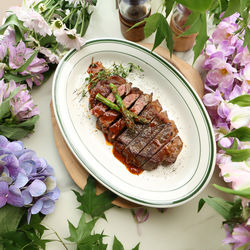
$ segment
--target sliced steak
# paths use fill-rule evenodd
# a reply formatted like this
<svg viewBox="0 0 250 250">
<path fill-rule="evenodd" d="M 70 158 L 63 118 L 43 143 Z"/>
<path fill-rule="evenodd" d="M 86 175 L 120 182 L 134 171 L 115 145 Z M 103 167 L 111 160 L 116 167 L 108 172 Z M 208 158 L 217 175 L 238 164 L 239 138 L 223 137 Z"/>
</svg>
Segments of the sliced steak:
<svg viewBox="0 0 250 250">
<path fill-rule="evenodd" d="M 147 161 L 156 153 L 169 142 L 173 138 L 177 135 L 178 131 L 178 130 L 174 122 L 175 121 L 169 121 L 165 126 L 165 128 L 159 132 L 153 140 L 141 151 L 138 154 L 134 159 L 133 164 L 138 167 L 140 167 Z"/>
<path fill-rule="evenodd" d="M 161 112 L 163 113 L 156 114 L 155 118 L 151 121 L 143 131 L 122 151 L 122 154 L 125 158 L 127 163 L 132 164 L 136 166 L 134 161 L 137 155 L 146 145 L 152 141 L 152 140 L 160 131 L 166 127 L 166 123 L 169 121 L 166 112 Z"/>
<path fill-rule="evenodd" d="M 114 143 L 114 147 L 116 148 L 117 152 L 121 153 L 124 148 L 139 135 L 139 133 L 149 125 L 136 124 L 134 130 L 128 129 L 125 130 L 122 134 L 117 137 Z M 158 100 L 155 100 L 147 105 L 145 109 L 143 111 L 141 115 L 141 117 L 142 117 L 150 121 L 162 110 L 162 107 Z"/>
<path fill-rule="evenodd" d="M 120 118 L 120 119 L 109 127 L 108 132 L 108 140 L 111 142 L 113 142 L 116 137 L 121 133 L 126 126 L 126 122 L 125 122 L 124 118 Z M 152 94 L 150 95 L 146 94 L 142 94 L 136 101 L 135 104 L 131 107 L 130 111 L 133 112 L 138 115 L 138 114 L 142 113 L 141 112 L 148 103 L 152 101 Z"/>
<path fill-rule="evenodd" d="M 91 109 L 91 113 L 97 117 L 97 118 L 104 114 L 109 108 L 104 104 L 100 102 Z M 131 90 L 131 83 L 127 83 L 120 85 L 118 88 L 118 92 L 121 97 L 126 96 Z M 115 102 L 115 96 L 111 92 L 107 97 L 108 100 L 112 102 Z"/>
<path fill-rule="evenodd" d="M 154 169 L 158 166 L 162 164 L 164 165 L 168 165 L 174 163 L 176 160 L 183 146 L 183 143 L 179 136 L 177 136 L 174 138 L 159 151 L 149 160 L 141 167 L 146 170 L 150 170 Z"/>
<path fill-rule="evenodd" d="M 95 86 L 92 85 L 90 91 L 89 103 L 91 109 L 100 102 L 96 99 L 97 92 L 98 94 L 99 92 L 102 96 L 106 97 L 110 94 L 111 90 L 109 86 L 110 83 L 112 83 L 116 85 L 117 86 L 119 86 L 126 83 L 125 79 L 119 76 L 111 76 L 106 80 L 101 80 L 97 82 Z"/>
<path fill-rule="evenodd" d="M 121 116 L 122 115 L 118 112 L 114 110 L 109 110 L 106 112 L 98 119 L 96 124 L 98 129 L 102 130 L 106 135 L 107 131 L 107 130 L 109 126 Z M 136 88 L 132 88 L 130 94 L 126 96 L 123 100 L 123 102 L 126 108 L 129 108 L 139 97 L 142 93 L 142 92 L 140 89 Z"/>
</svg>

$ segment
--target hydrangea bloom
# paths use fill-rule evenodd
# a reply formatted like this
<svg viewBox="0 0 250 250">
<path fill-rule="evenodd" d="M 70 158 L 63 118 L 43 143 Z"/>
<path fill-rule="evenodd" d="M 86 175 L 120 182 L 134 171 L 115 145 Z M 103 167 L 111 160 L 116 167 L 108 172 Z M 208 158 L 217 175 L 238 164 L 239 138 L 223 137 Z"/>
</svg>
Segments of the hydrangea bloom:
<svg viewBox="0 0 250 250">
<path fill-rule="evenodd" d="M 20 7 L 15 6 L 10 9 L 17 17 L 19 20 L 23 21 L 23 25 L 31 30 L 33 30 L 37 33 L 43 36 L 50 35 L 52 34 L 52 32 L 48 24 L 41 15 L 37 12 L 30 8 Z"/>
<path fill-rule="evenodd" d="M 17 141 L 9 142 L 4 136 L 0 136 L 0 203 L 0 207 L 2 207 L 7 203 L 19 207 L 25 206 L 29 207 L 28 212 L 28 221 L 30 220 L 30 216 L 37 213 L 48 214 L 54 210 L 55 205 L 55 201 L 59 198 L 60 192 L 56 185 L 53 168 L 42 158 L 37 157 L 35 153 L 32 150 L 26 149 L 21 141 Z"/>
</svg>

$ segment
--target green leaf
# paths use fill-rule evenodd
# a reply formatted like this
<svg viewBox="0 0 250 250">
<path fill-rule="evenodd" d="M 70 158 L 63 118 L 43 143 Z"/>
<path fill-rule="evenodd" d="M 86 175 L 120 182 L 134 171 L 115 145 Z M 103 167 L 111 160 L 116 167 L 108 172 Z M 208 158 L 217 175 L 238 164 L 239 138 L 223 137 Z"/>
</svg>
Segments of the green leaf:
<svg viewBox="0 0 250 250">
<path fill-rule="evenodd" d="M 39 115 L 37 115 L 23 122 L 17 124 L 15 123 L 8 124 L 10 123 L 2 124 L 0 124 L 0 134 L 4 135 L 6 137 L 11 140 L 18 140 L 26 136 L 34 130 L 35 124 L 39 118 Z"/>
<path fill-rule="evenodd" d="M 161 28 L 157 28 L 157 31 L 155 37 L 154 44 L 152 50 L 152 51 L 161 44 L 165 37 L 164 33 L 163 33 Z"/>
<path fill-rule="evenodd" d="M 24 75 L 26 76 L 19 75 L 9 72 L 7 73 L 6 71 L 3 78 L 9 81 L 14 80 L 16 82 L 20 83 L 26 80 L 27 79 L 31 78 L 33 76 L 29 75 Z"/>
<path fill-rule="evenodd" d="M 120 241 L 115 237 L 117 236 L 114 236 L 114 238 L 112 250 L 124 250 L 124 248 Z"/>
<path fill-rule="evenodd" d="M 76 229 L 74 226 L 70 221 L 68 221 L 69 227 L 70 235 L 66 240 L 77 243 L 78 244 L 83 243 L 86 238 L 90 236 L 93 229 L 98 218 L 94 219 L 87 223 L 85 217 L 86 216 L 85 213 L 83 213 L 78 224 L 78 226 Z"/>
<path fill-rule="evenodd" d="M 250 51 L 250 28 L 248 27 L 246 27 L 245 30 L 244 42 L 243 46 L 247 46 L 249 51 Z M 250 104 L 246 105 L 249 106 Z"/>
<path fill-rule="evenodd" d="M 207 35 L 207 28 L 206 17 L 206 13 L 202 14 L 201 14 L 200 18 L 201 26 L 198 32 L 198 34 L 196 38 L 196 42 L 193 48 L 194 54 L 194 58 L 193 63 L 194 63 L 200 54 L 202 50 L 203 49 L 206 42 L 209 37 Z"/>
<path fill-rule="evenodd" d="M 0 120 L 2 120 L 6 115 L 6 114 L 10 112 L 10 107 L 9 103 L 12 98 L 20 91 L 20 88 L 19 87 L 17 88 L 11 93 L 9 97 L 4 100 L 0 105 Z"/>
<path fill-rule="evenodd" d="M 150 36 L 150 35 L 156 31 L 160 24 L 162 17 L 164 18 L 164 16 L 163 15 L 159 13 L 156 13 L 152 15 L 147 18 L 146 18 L 143 20 L 147 22 L 146 23 L 144 29 L 144 33 L 146 38 Z"/>
<path fill-rule="evenodd" d="M 193 22 L 189 28 L 178 37 L 180 37 L 193 34 L 199 32 L 199 29 L 200 31 L 202 25 L 201 21 L 201 17 L 200 15 L 196 16 L 196 19 L 194 15 L 195 20 L 194 18 Z"/>
<path fill-rule="evenodd" d="M 240 0 L 230 0 L 228 3 L 228 9 L 227 7 L 225 14 L 224 12 L 223 18 L 225 18 L 229 16 L 230 16 L 236 12 L 240 12 Z"/>
<path fill-rule="evenodd" d="M 3 25 L 0 26 L 0 34 L 2 35 L 9 26 L 10 28 L 10 26 L 15 28 L 15 31 L 19 30 L 18 31 L 18 35 L 22 37 L 22 40 L 25 40 L 23 35 L 27 29 L 23 26 L 22 22 L 18 20 L 17 16 L 14 14 L 10 15 L 9 15 L 6 19 Z"/>
<path fill-rule="evenodd" d="M 204 198 L 204 201 L 210 206 L 224 218 L 224 219 L 229 220 L 230 218 L 230 211 L 233 206 L 233 205 L 228 202 L 227 202 L 222 199 L 218 197 L 207 197 L 209 198 Z M 200 210 L 204 203 L 202 206 L 199 204 L 200 206 Z M 202 202 L 203 204 L 203 201 Z"/>
<path fill-rule="evenodd" d="M 173 50 L 173 36 L 172 31 L 168 24 L 166 20 L 165 19 L 166 25 L 165 27 L 166 31 L 165 38 L 167 46 L 170 52 L 170 56 L 172 56 Z"/>
<path fill-rule="evenodd" d="M 196 212 L 200 212 L 200 211 L 204 205 L 205 204 L 205 200 L 204 199 L 200 199 L 199 202 L 198 207 L 198 211 Z"/>
<path fill-rule="evenodd" d="M 104 192 L 99 195 L 96 195 L 96 182 L 93 177 L 89 176 L 85 187 L 81 196 L 77 191 L 73 191 L 77 197 L 77 201 L 81 203 L 81 205 L 77 208 L 79 209 L 86 213 L 90 215 L 94 218 L 95 217 L 101 217 L 105 218 L 104 212 L 114 206 L 112 202 L 117 196 L 108 190 Z"/>
<path fill-rule="evenodd" d="M 0 208 L 0 235 L 4 233 L 10 232 L 16 230 L 19 224 L 21 219 L 25 212 L 25 209 L 12 206 L 8 205 L 4 206 L 5 207 Z"/>
<path fill-rule="evenodd" d="M 39 52 L 35 50 L 33 53 L 26 61 L 23 65 L 15 70 L 13 71 L 17 73 L 25 71 L 27 67 L 31 64 L 35 57 L 38 53 Z"/>
<path fill-rule="evenodd" d="M 131 250 L 139 250 L 139 247 L 140 243 L 139 243 Z"/>
<path fill-rule="evenodd" d="M 46 47 L 48 45 L 57 44 L 57 43 L 56 39 L 54 35 L 48 36 L 50 35 L 46 35 L 46 36 L 41 38 L 40 41 L 40 46 Z"/>
<path fill-rule="evenodd" d="M 172 10 L 173 6 L 175 2 L 175 0 L 164 0 L 165 14 L 166 19 Z"/>
<path fill-rule="evenodd" d="M 239 139 L 241 141 L 250 141 L 250 128 L 246 127 L 241 127 L 232 131 L 226 135 L 224 136 L 227 137 L 235 137 Z"/>
<path fill-rule="evenodd" d="M 235 190 L 228 188 L 220 186 L 216 184 L 213 184 L 213 186 L 217 189 L 226 193 L 227 193 L 240 196 L 246 198 L 246 199 L 250 199 L 250 187 L 245 189 Z"/>
<path fill-rule="evenodd" d="M 229 155 L 233 158 L 230 159 L 234 162 L 239 162 L 248 160 L 248 159 L 250 156 L 250 149 L 240 149 L 242 150 L 234 149 L 224 149 L 227 155 Z"/>
<path fill-rule="evenodd" d="M 236 104 L 239 106 L 246 107 L 246 106 L 250 106 L 250 95 L 243 95 L 239 96 L 229 101 L 229 103 Z M 250 36 L 250 34 L 248 35 Z M 249 38 L 250 41 L 250 37 Z"/>
<path fill-rule="evenodd" d="M 184 5 L 185 6 L 189 9 L 192 10 L 201 12 L 205 12 L 209 9 L 213 2 L 213 0 L 198 0 L 200 1 L 194 0 L 176 0 L 176 2 L 177 2 Z"/>
<path fill-rule="evenodd" d="M 198 18 L 199 18 L 200 13 L 195 11 L 192 11 L 194 12 L 190 12 L 192 13 L 188 16 L 187 21 L 186 21 L 184 26 L 186 27 L 187 26 L 191 26 L 197 19 Z M 194 33 L 196 33 L 195 31 Z"/>
</svg>

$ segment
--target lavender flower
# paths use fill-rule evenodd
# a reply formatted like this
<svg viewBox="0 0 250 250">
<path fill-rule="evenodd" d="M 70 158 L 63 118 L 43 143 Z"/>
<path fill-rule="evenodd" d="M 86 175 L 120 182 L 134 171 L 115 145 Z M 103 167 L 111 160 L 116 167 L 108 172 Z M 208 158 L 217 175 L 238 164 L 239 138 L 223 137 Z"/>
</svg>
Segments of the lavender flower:
<svg viewBox="0 0 250 250">
<path fill-rule="evenodd" d="M 30 94 L 25 85 L 20 85 L 16 84 L 13 80 L 8 83 L 4 83 L 3 79 L 0 82 L 0 105 L 6 99 L 10 96 L 11 92 L 13 92 L 19 86 L 20 90 L 14 97 L 10 99 L 9 103 L 10 107 L 10 110 L 12 117 L 18 121 L 23 121 L 28 119 L 39 114 L 39 110 L 38 109 L 34 104 L 33 100 Z"/>
<path fill-rule="evenodd" d="M 231 244 L 233 250 L 239 249 L 239 248 L 244 246 L 245 247 L 241 249 L 246 249 L 246 250 L 250 248 L 250 227 L 246 225 L 239 225 L 235 227 L 234 228 L 232 233 L 231 233 L 227 224 L 223 227 L 225 227 L 226 233 L 226 237 L 223 241 L 224 244 Z"/>
<path fill-rule="evenodd" d="M 30 8 L 20 7 L 15 6 L 10 9 L 17 17 L 19 20 L 23 21 L 23 25 L 31 30 L 33 30 L 37 33 L 43 36 L 50 35 L 52 34 L 52 32 L 48 24 L 41 15 L 37 12 Z"/>
<path fill-rule="evenodd" d="M 41 74 L 45 72 L 49 69 L 46 61 L 35 56 L 33 60 L 23 72 L 20 72 L 21 75 L 31 75 L 31 78 L 27 79 L 26 81 L 29 87 L 32 88 L 33 82 L 37 85 L 41 84 L 43 80 L 43 75 Z M 9 48 L 9 64 L 10 68 L 15 69 L 16 69 L 22 66 L 26 61 L 26 60 L 30 58 L 34 52 L 32 49 L 26 47 L 23 41 L 21 41 L 15 48 L 13 45 L 9 45 L 8 50 Z"/>
<path fill-rule="evenodd" d="M 59 198 L 60 192 L 56 185 L 56 181 L 52 167 L 48 165 L 46 161 L 42 158 L 38 158 L 33 150 L 25 149 L 23 143 L 19 141 L 9 142 L 4 136 L 0 136 L 0 207 L 3 207 L 7 203 L 14 206 L 23 207 L 21 206 L 29 207 L 28 212 L 28 221 L 30 220 L 30 216 L 37 213 L 48 214 L 54 211 L 55 201 Z"/>
</svg>

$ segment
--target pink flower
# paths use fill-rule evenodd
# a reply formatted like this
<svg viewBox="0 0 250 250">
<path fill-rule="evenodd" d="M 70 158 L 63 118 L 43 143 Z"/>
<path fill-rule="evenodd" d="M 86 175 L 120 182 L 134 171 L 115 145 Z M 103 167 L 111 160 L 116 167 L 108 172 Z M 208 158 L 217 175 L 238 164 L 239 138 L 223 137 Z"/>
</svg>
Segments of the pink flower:
<svg viewBox="0 0 250 250">
<path fill-rule="evenodd" d="M 85 43 L 83 38 L 78 34 L 77 33 L 75 29 L 69 30 L 65 28 L 65 26 L 62 27 L 62 28 L 54 30 L 54 34 L 56 37 L 57 42 L 69 49 L 74 48 L 75 48 L 78 50 L 79 50 L 81 46 Z"/>
<path fill-rule="evenodd" d="M 233 63 L 238 63 L 236 64 L 240 63 L 240 65 L 244 65 L 243 66 L 250 63 L 250 54 L 246 45 L 243 50 L 235 56 L 234 61 L 233 59 Z"/>
<path fill-rule="evenodd" d="M 19 20 L 23 21 L 23 25 L 31 30 L 33 30 L 37 33 L 43 36 L 50 35 L 52 34 L 52 32 L 48 24 L 41 15 L 37 12 L 30 8 L 20 7 L 15 6 L 10 9 L 17 17 Z"/>
<path fill-rule="evenodd" d="M 60 58 L 57 54 L 53 53 L 50 49 L 44 47 L 40 47 L 39 52 L 40 50 L 40 53 L 44 54 L 47 59 L 47 61 L 54 64 L 58 64 L 60 60 Z"/>
<path fill-rule="evenodd" d="M 250 162 L 235 162 L 229 161 L 230 157 L 226 157 L 226 159 L 220 159 L 220 161 L 226 161 L 223 163 L 218 164 L 218 165 L 221 170 L 221 174 L 223 177 L 225 182 L 226 182 L 232 183 L 232 188 L 236 190 L 246 188 L 250 186 L 250 171 L 249 166 Z"/>
<path fill-rule="evenodd" d="M 240 247 L 244 245 L 244 249 L 247 250 L 250 248 L 250 227 L 245 225 L 239 225 L 235 227 L 234 228 L 232 234 L 230 233 L 228 225 L 226 223 L 225 227 L 226 233 L 226 237 L 223 241 L 224 244 L 231 244 L 233 250 L 235 250 Z"/>
</svg>

